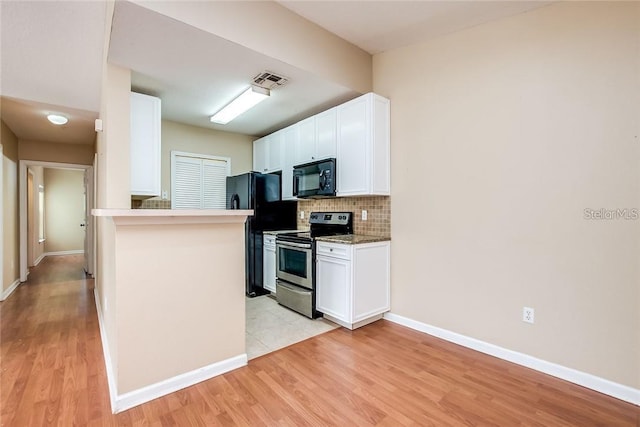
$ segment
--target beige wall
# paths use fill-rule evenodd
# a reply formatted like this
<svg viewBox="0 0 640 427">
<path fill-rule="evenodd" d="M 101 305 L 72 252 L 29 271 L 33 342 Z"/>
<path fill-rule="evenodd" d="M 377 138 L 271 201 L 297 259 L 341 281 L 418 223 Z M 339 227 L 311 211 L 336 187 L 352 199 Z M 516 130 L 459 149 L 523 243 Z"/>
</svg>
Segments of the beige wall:
<svg viewBox="0 0 640 427">
<path fill-rule="evenodd" d="M 98 134 L 97 142 L 96 189 L 96 206 L 99 208 L 130 209 L 130 153 L 129 149 L 130 129 L 130 70 L 104 63 L 103 72 L 100 117 L 103 121 L 103 132 Z M 118 367 L 118 346 L 116 320 L 116 298 L 117 292 L 115 250 L 115 228 L 110 218 L 98 217 L 96 223 L 97 243 L 96 266 L 96 288 L 104 322 L 104 327 L 107 339 L 106 345 L 110 352 L 112 373 L 117 377 Z M 112 9 L 114 3 L 108 3 Z"/>
<path fill-rule="evenodd" d="M 92 165 L 95 152 L 94 145 L 78 144 L 66 144 L 36 141 L 20 140 L 19 149 L 19 156 L 20 160 L 30 160 L 87 165 Z"/>
<path fill-rule="evenodd" d="M 4 122 L 0 120 L 1 131 L 0 142 L 2 146 L 2 185 L 2 225 L 3 229 L 2 238 L 2 285 L 0 289 L 0 294 L 11 286 L 19 277 L 19 239 L 18 220 L 19 216 L 18 209 L 18 141 L 15 135 Z"/>
<path fill-rule="evenodd" d="M 371 92 L 372 72 L 371 55 L 328 31 L 274 2 L 269 1 L 229 2 L 202 1 L 184 2 L 167 2 L 136 0 L 135 3 L 228 40 L 302 69 L 361 93 Z"/>
<path fill-rule="evenodd" d="M 243 224 L 172 226 L 174 225 L 115 226 L 111 218 L 98 217 L 98 246 L 97 287 L 111 361 L 109 368 L 113 371 L 117 396 L 244 353 L 244 269 Z M 127 209 L 130 205 L 129 176 L 129 108 L 130 70 L 107 64 L 104 69 L 101 114 L 105 131 L 98 136 L 97 192 L 98 208 Z M 205 150 L 212 141 L 212 132 L 175 124 L 163 124 L 163 145 L 168 148 L 164 138 L 188 139 L 187 143 L 179 146 L 181 150 Z M 250 146 L 245 137 L 216 133 L 241 145 Z M 252 157 L 243 155 L 245 168 Z M 215 144 L 223 148 L 226 143 L 213 139 Z M 237 147 L 229 145 L 230 154 Z"/>
<path fill-rule="evenodd" d="M 392 312 L 423 322 L 636 388 L 640 387 L 640 220 L 584 220 L 584 208 L 640 208 L 640 141 L 640 3 L 567 1 L 374 57 L 374 91 L 391 98 L 392 178 Z M 521 322 L 523 305 L 535 308 L 535 325 Z"/>
<path fill-rule="evenodd" d="M 119 350 L 118 389 L 120 395 L 245 353 L 244 240 L 244 223 L 232 224 L 205 224 L 117 226 L 116 259 L 117 267 L 118 346 Z"/>
<path fill-rule="evenodd" d="M 172 150 L 227 157 L 231 157 L 231 171 L 232 175 L 248 172 L 252 169 L 252 142 L 255 138 L 245 135 L 238 134 L 191 126 L 170 121 L 162 120 L 162 188 L 170 196 L 171 192 L 170 179 L 170 169 L 171 163 L 170 154 Z"/>
<path fill-rule="evenodd" d="M 45 201 L 45 225 L 46 233 L 45 252 L 73 251 L 84 250 L 85 229 L 79 225 L 85 222 L 84 189 L 84 170 L 79 170 L 44 168 Z"/>
</svg>

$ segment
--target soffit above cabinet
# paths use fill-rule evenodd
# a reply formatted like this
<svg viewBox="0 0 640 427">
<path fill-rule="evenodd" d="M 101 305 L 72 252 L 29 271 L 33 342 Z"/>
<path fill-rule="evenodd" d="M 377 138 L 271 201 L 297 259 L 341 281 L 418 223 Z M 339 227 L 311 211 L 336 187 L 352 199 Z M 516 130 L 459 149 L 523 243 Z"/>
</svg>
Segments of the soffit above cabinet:
<svg viewBox="0 0 640 427">
<path fill-rule="evenodd" d="M 201 127 L 259 136 L 267 134 L 321 111 L 360 95 L 347 88 L 319 78 L 313 74 L 137 5 L 127 2 L 116 2 L 109 52 L 109 62 L 132 69 L 132 90 L 162 98 L 162 118 Z M 270 98 L 226 125 L 220 125 L 209 122 L 209 117 L 249 86 L 254 76 L 266 70 L 285 76 L 290 79 L 285 86 L 273 89 Z"/>
</svg>

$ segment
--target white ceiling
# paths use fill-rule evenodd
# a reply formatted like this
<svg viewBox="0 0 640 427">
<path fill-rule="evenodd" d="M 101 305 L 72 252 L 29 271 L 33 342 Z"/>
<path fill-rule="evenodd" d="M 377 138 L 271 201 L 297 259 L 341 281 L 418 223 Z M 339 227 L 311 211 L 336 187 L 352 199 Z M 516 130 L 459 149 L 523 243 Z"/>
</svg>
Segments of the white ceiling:
<svg viewBox="0 0 640 427">
<path fill-rule="evenodd" d="M 281 5 L 372 54 L 378 53 L 412 44 L 478 25 L 496 19 L 517 14 L 548 5 L 553 1 L 430 1 L 301 1 L 277 0 Z"/>
<path fill-rule="evenodd" d="M 96 136 L 93 123 L 98 114 L 90 111 L 74 109 L 25 100 L 1 97 L 2 119 L 19 138 L 23 140 L 42 141 L 58 143 L 85 144 L 93 144 Z M 45 117 L 49 114 L 61 114 L 70 119 L 68 123 L 61 126 L 50 123 Z"/>
<path fill-rule="evenodd" d="M 0 5 L 0 94 L 2 98 L 0 106 L 2 119 L 19 138 L 43 141 L 93 144 L 95 139 L 94 122 L 99 110 L 106 8 L 103 2 L 17 1 L 1 0 Z M 69 123 L 56 129 L 44 118 L 49 111 L 63 114 L 70 119 Z"/>
<path fill-rule="evenodd" d="M 132 86 L 134 90 L 162 98 L 162 118 L 197 126 L 252 135 L 264 135 L 329 107 L 359 95 L 346 88 L 319 78 L 310 73 L 211 34 L 131 3 L 118 2 L 115 9 L 108 61 L 135 70 L 132 76 Z M 249 87 L 252 78 L 266 69 L 291 79 L 286 85 L 273 89 L 269 98 L 226 125 L 219 125 L 210 122 L 208 118 Z"/>
<path fill-rule="evenodd" d="M 163 118 L 193 125 L 255 135 L 262 135 L 357 95 L 345 88 L 279 61 L 124 1 L 117 1 L 108 60 L 132 68 L 132 85 L 134 89 L 162 97 Z M 106 7 L 103 1 L 15 1 L 1 0 L 0 5 L 0 89 L 2 118 L 20 139 L 26 139 L 94 143 L 93 120 L 99 110 Z M 438 1 L 281 1 L 280 4 L 371 53 L 376 53 L 410 44 L 546 5 L 552 2 Z M 225 126 L 210 124 L 208 117 L 246 87 L 253 76 L 265 69 L 291 77 L 291 83 L 272 91 L 272 98 Z M 53 133 L 50 126 L 34 125 L 45 111 L 56 110 L 73 119 L 59 132 Z"/>
</svg>

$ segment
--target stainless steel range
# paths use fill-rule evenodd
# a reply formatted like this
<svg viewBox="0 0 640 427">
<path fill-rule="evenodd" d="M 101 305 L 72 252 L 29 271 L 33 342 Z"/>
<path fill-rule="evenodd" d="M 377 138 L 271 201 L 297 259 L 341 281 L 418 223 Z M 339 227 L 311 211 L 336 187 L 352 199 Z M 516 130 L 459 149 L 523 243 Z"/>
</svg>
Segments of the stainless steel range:
<svg viewBox="0 0 640 427">
<path fill-rule="evenodd" d="M 278 303 L 311 318 L 319 317 L 323 314 L 317 312 L 315 306 L 315 238 L 320 236 L 353 234 L 352 212 L 312 212 L 309 218 L 310 232 L 281 233 L 276 236 L 276 296 Z"/>
</svg>

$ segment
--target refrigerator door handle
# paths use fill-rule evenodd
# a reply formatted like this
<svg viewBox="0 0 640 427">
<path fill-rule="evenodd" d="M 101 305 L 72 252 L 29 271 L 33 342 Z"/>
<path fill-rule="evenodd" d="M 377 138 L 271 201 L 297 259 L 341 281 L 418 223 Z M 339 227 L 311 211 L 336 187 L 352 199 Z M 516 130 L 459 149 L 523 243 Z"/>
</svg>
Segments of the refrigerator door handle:
<svg viewBox="0 0 640 427">
<path fill-rule="evenodd" d="M 239 208 L 240 202 L 238 194 L 237 193 L 233 195 L 230 200 L 231 200 L 231 205 L 230 209 L 234 210 L 238 210 Z"/>
</svg>

